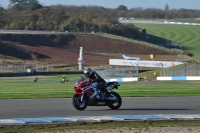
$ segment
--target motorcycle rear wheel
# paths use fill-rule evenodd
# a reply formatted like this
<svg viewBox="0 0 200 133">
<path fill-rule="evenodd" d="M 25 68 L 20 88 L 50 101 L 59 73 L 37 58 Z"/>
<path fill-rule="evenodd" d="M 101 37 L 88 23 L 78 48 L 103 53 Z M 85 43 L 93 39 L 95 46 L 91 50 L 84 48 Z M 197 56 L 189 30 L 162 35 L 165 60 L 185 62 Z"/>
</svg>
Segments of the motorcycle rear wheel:
<svg viewBox="0 0 200 133">
<path fill-rule="evenodd" d="M 115 97 L 118 99 L 114 101 L 110 100 L 108 102 L 108 107 L 114 110 L 116 110 L 120 108 L 122 103 L 122 101 L 121 97 L 118 93 L 114 92 L 110 92 L 110 94 L 115 96 Z"/>
<path fill-rule="evenodd" d="M 77 94 L 73 94 L 75 95 L 72 97 L 72 105 L 78 110 L 83 110 L 87 108 L 87 102 L 85 100 L 81 101 L 81 96 Z M 85 98 L 84 97 L 84 99 L 85 99 Z"/>
</svg>

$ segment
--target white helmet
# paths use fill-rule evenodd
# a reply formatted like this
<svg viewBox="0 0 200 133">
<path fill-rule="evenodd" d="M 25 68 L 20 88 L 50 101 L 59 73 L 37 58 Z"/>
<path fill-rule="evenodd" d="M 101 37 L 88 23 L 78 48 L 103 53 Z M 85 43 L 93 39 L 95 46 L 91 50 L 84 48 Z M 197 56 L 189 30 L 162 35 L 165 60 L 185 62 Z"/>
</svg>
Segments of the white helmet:
<svg viewBox="0 0 200 133">
<path fill-rule="evenodd" d="M 93 72 L 91 68 L 86 68 L 84 71 L 84 74 L 88 79 L 92 73 Z"/>
</svg>

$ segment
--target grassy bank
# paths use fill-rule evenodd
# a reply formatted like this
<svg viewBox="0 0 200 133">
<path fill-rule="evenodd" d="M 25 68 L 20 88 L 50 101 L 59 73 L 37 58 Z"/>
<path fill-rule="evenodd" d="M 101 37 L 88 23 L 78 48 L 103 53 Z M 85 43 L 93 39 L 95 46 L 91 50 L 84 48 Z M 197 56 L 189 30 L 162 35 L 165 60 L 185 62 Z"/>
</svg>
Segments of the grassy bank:
<svg viewBox="0 0 200 133">
<path fill-rule="evenodd" d="M 62 75 L 58 75 L 45 77 L 38 77 L 38 81 L 34 83 L 34 77 L 11 78 L 0 78 L 0 99 L 18 99 L 41 98 L 69 98 L 73 96 L 74 92 L 74 85 L 75 83 L 81 75 L 77 74 L 75 75 L 67 75 L 68 78 L 69 76 L 69 82 L 64 83 L 60 83 L 60 78 L 61 80 Z M 199 83 L 198 81 L 154 81 L 144 80 L 146 81 L 132 82 L 120 83 L 121 86 L 116 90 L 115 88 L 115 91 L 119 93 L 122 97 L 146 97 L 169 96 L 200 96 Z"/>
<path fill-rule="evenodd" d="M 152 35 L 160 37 L 171 40 L 176 42 L 184 48 L 182 49 L 186 52 L 184 53 L 192 53 L 194 58 L 200 59 L 199 43 L 200 39 L 199 33 L 200 31 L 200 27 L 198 26 L 180 25 L 161 24 L 134 24 L 135 26 L 146 29 L 147 33 L 152 34 Z"/>
</svg>

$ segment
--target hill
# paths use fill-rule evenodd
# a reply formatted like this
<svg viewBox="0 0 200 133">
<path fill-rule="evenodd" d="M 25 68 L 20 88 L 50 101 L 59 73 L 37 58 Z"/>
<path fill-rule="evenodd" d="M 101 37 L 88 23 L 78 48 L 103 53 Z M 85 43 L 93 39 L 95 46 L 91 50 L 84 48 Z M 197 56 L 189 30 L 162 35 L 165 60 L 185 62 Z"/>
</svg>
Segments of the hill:
<svg viewBox="0 0 200 133">
<path fill-rule="evenodd" d="M 200 53 L 199 44 L 200 38 L 199 34 L 200 30 L 200 26 L 191 25 L 187 25 L 169 24 L 157 24 L 147 23 L 149 24 L 134 23 L 135 26 L 146 29 L 147 33 L 153 35 L 157 37 L 164 38 L 171 41 L 169 42 L 172 43 L 176 45 L 178 44 L 184 51 L 184 55 L 187 55 L 191 57 L 197 59 L 195 60 L 200 60 Z"/>
<path fill-rule="evenodd" d="M 93 66 L 108 65 L 110 59 L 122 59 L 122 54 L 125 54 L 129 56 L 136 56 L 144 60 L 149 60 L 150 54 L 155 54 L 155 60 L 175 60 L 181 58 L 176 55 L 172 55 L 168 52 L 158 49 L 144 45 L 126 41 L 122 40 L 105 37 L 101 36 L 97 34 L 79 34 L 51 35 L 34 35 L 30 34 L 26 35 L 15 35 L 11 34 L 7 35 L 3 34 L 0 39 L 0 56 L 1 54 L 0 64 L 44 64 L 61 65 L 66 64 L 64 65 L 77 66 L 79 54 L 80 47 L 83 47 L 84 52 L 85 66 Z"/>
</svg>

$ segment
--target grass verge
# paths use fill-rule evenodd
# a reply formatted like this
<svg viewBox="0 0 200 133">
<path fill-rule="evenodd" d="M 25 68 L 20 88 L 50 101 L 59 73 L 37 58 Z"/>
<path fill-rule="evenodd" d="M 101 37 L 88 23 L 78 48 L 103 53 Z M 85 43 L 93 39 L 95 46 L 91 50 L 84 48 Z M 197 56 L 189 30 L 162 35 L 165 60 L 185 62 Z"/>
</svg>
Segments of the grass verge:
<svg viewBox="0 0 200 133">
<path fill-rule="evenodd" d="M 73 96 L 74 92 L 74 85 L 79 77 L 80 77 L 80 75 L 76 75 L 68 76 L 70 78 L 70 82 L 62 83 L 60 83 L 60 79 L 62 75 L 57 75 L 55 76 L 43 77 L 39 77 L 38 81 L 36 82 L 32 81 L 35 79 L 33 77 L 29 78 L 1 78 L 0 81 L 0 99 L 22 99 L 45 98 L 70 98 Z M 119 92 L 118 93 L 123 97 L 148 97 L 171 96 L 200 96 L 199 81 L 163 81 L 147 80 L 143 80 L 145 81 L 133 82 L 128 82 L 120 83 L 119 89 L 113 91 Z"/>
</svg>

